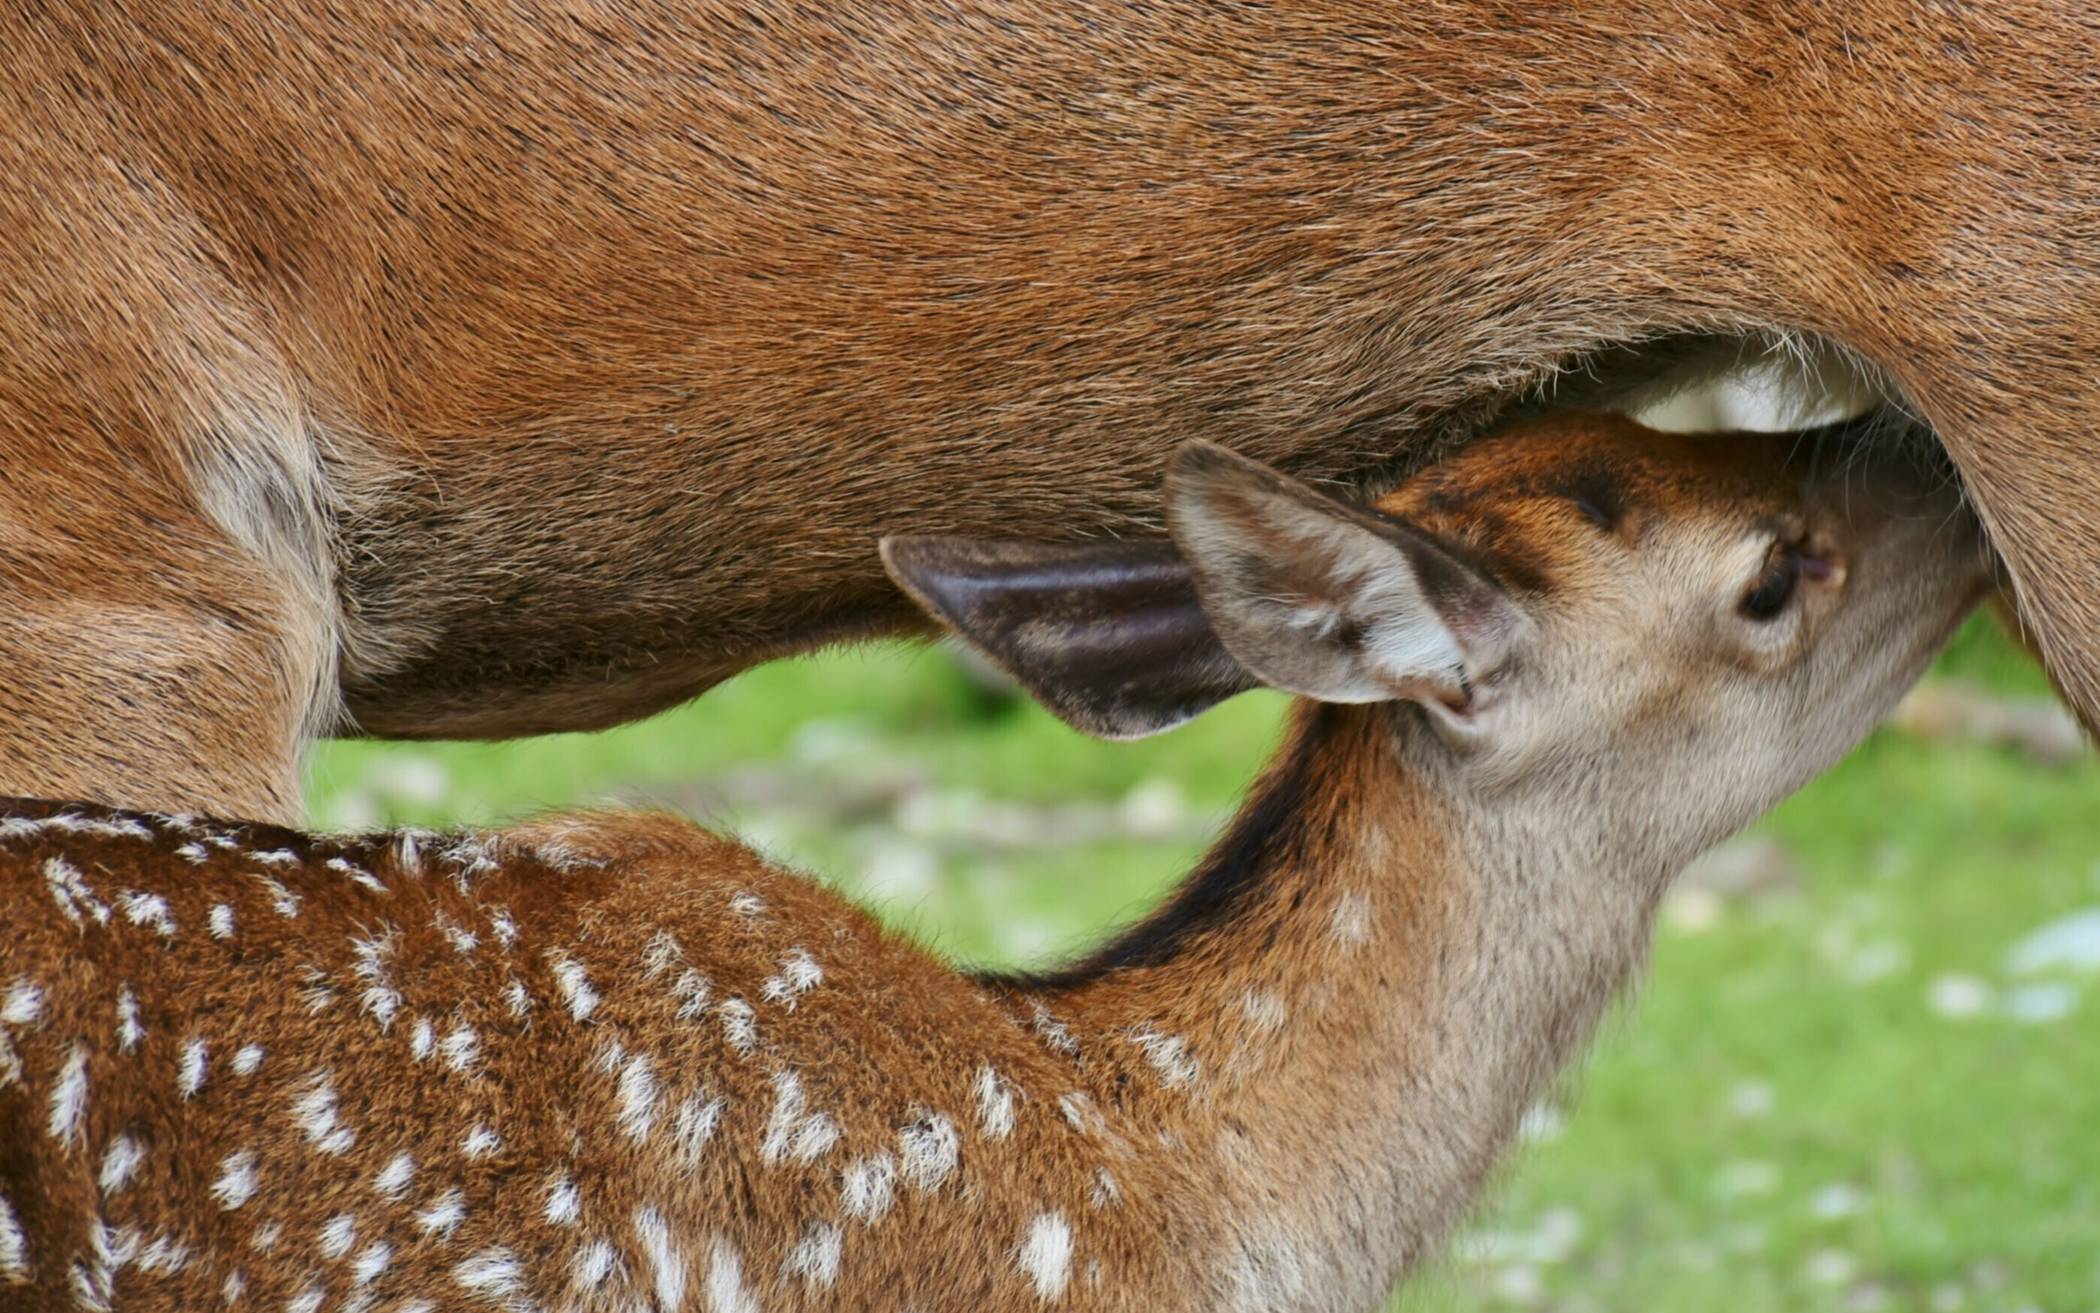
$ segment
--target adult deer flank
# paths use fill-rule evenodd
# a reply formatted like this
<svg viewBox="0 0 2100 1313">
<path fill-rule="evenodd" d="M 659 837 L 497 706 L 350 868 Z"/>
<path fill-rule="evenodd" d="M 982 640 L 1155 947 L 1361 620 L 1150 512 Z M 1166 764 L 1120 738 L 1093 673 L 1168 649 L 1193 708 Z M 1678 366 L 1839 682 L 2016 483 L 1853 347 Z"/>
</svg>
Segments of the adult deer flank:
<svg viewBox="0 0 2100 1313">
<path fill-rule="evenodd" d="M 2004 555 L 2045 655 L 2090 724 L 2100 703 L 2100 388 L 2100 164 L 2100 8 L 2051 0 L 1998 2 L 1643 0 L 1544 6 L 994 0 L 454 5 L 385 1 L 75 3 L 0 16 L 0 652 L 0 791 L 294 819 L 300 746 L 331 729 L 439 738 L 598 727 L 674 703 L 765 657 L 914 622 L 865 546 L 886 531 L 1058 538 L 1158 531 L 1154 471 L 1181 441 L 1211 436 L 1314 482 L 1376 489 L 1596 352 L 1674 335 L 1789 334 L 1856 354 L 1938 433 Z"/>
<path fill-rule="evenodd" d="M 1255 682 L 1304 694 L 1284 744 L 1231 829 L 1165 906 L 1082 962 L 1040 977 L 970 976 L 881 928 L 865 911 L 734 843 L 670 818 L 610 815 L 547 820 L 498 835 L 319 838 L 263 827 L 22 802 L 0 826 L 0 1297 L 19 1309 L 374 1308 L 1096 1310 L 1364 1310 L 1451 1230 L 1529 1105 L 1642 958 L 1656 901 L 1673 871 L 1840 756 L 1923 667 L 1984 584 L 1980 540 L 1949 487 L 1883 461 L 1849 468 L 1849 491 L 1782 460 L 1793 441 L 1690 443 L 1607 421 L 1563 420 L 1488 438 L 1372 507 L 1339 502 L 1217 446 L 1185 448 L 1167 480 L 1175 548 L 896 538 L 884 550 L 901 585 L 1078 726 L 1113 736 L 1160 730 Z"/>
</svg>

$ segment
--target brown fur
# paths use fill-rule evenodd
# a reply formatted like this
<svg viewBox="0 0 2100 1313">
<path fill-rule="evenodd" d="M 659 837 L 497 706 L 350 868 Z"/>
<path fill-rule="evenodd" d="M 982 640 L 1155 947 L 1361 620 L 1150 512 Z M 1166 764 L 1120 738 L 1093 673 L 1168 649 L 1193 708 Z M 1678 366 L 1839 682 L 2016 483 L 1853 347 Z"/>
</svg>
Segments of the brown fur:
<svg viewBox="0 0 2100 1313">
<path fill-rule="evenodd" d="M 205 3 L 18 9 L 0 41 L 0 579 L 0 787 L 289 817 L 297 746 L 335 724 L 392 735 L 499 735 L 604 725 L 668 705 L 766 656 L 913 623 L 867 546 L 889 529 L 1047 537 L 1155 529 L 1152 472 L 1179 441 L 1206 436 L 1314 479 L 1377 484 L 1588 353 L 1663 334 L 1820 334 L 1885 370 L 1958 461 L 2062 686 L 2090 723 L 2100 706 L 2100 402 L 2088 375 L 2100 351 L 2095 11 L 2055 1 L 1548 5 L 954 3 L 511 5 Z"/>
<path fill-rule="evenodd" d="M 1536 1093 L 1580 1043 L 1643 953 L 1654 904 L 1672 871 L 1841 754 L 1920 670 L 1982 583 L 1977 542 L 1944 490 L 1906 502 L 1887 469 L 1858 472 L 1859 487 L 1786 473 L 1781 461 L 1595 422 L 1562 421 L 1499 436 L 1365 514 L 1211 448 L 1177 464 L 1175 531 L 1214 618 L 1244 604 L 1208 572 L 1220 532 L 1253 549 L 1312 515 L 1342 528 L 1412 525 L 1462 554 L 1468 527 L 1495 523 L 1502 552 L 1538 566 L 1509 662 L 1471 672 L 1475 721 L 1414 701 L 1302 706 L 1284 748 L 1229 833 L 1165 908 L 1076 968 L 1040 979 L 971 978 L 883 930 L 864 911 L 734 843 L 661 816 L 555 818 L 498 836 L 315 838 L 288 831 L 21 802 L 0 822 L 0 1302 L 13 1309 L 241 1307 L 511 1307 L 678 1310 L 1330 1310 L 1366 1308 L 1449 1232 Z M 1734 610 L 1768 543 L 1795 535 L 1848 572 L 1803 588 L 1785 618 L 1755 625 Z M 1322 585 L 1340 601 L 1397 595 L 1344 560 Z M 1158 590 L 1107 587 L 1099 621 L 1159 605 Z M 1620 508 L 1611 530 L 1556 488 L 1582 467 L 1585 496 Z M 1439 624 L 1438 603 L 1370 616 L 1379 624 Z M 1219 508 L 1247 514 L 1240 529 L 1205 522 Z"/>
</svg>

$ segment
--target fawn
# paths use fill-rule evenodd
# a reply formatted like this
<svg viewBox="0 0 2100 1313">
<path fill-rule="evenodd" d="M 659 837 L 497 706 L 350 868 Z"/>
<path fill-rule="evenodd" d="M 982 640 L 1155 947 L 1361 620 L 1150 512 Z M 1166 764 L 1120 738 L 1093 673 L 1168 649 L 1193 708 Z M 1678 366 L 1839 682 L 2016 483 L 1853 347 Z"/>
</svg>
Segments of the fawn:
<svg viewBox="0 0 2100 1313">
<path fill-rule="evenodd" d="M 1365 1309 L 1453 1227 L 1525 1110 L 1643 957 L 1654 907 L 1672 872 L 1844 753 L 1916 676 L 1986 583 L 1980 538 L 1951 488 L 1878 459 L 1820 476 L 1782 462 L 1792 438 L 1704 444 L 1601 419 L 1558 419 L 1484 439 L 1371 507 L 1339 501 L 1219 446 L 1185 447 L 1166 482 L 1173 547 L 895 538 L 884 549 L 899 584 L 1079 727 L 1110 736 L 1159 731 L 1257 682 L 1304 694 L 1279 753 L 1228 832 L 1164 907 L 1079 964 L 1041 976 L 968 975 L 883 929 L 862 909 L 736 844 L 673 818 L 609 815 L 549 819 L 500 834 L 323 839 L 266 827 L 22 802 L 0 827 L 0 1299 L 21 1309 L 870 1309 Z"/>
<path fill-rule="evenodd" d="M 1572 4 L 1029 0 L 431 4 L 424 0 L 72 3 L 0 16 L 0 458 L 0 792 L 296 820 L 299 747 L 327 731 L 443 737 L 593 728 L 677 702 L 762 658 L 916 621 L 864 545 L 901 523 L 959 536 L 1126 537 L 1158 528 L 1155 470 L 1183 440 L 1211 436 L 1307 479 L 1374 491 L 1599 353 L 1660 338 L 1784 334 L 1862 361 L 1936 431 L 1959 466 L 2066 691 L 2090 721 L 2100 704 L 2100 394 L 2089 378 L 2100 349 L 2099 9 L 2060 1 L 1593 0 Z"/>
</svg>

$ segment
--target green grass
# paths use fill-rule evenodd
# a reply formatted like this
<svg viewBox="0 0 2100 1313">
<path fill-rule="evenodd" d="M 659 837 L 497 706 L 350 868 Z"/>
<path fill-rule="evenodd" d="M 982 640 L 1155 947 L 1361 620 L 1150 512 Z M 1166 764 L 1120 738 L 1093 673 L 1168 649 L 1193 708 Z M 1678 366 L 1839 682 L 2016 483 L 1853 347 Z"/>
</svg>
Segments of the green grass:
<svg viewBox="0 0 2100 1313">
<path fill-rule="evenodd" d="M 2100 902 L 2100 763 L 2047 769 L 1999 748 L 1882 733 L 1762 824 L 1756 833 L 1790 858 L 1792 874 L 1755 893 L 1679 895 L 1666 910 L 1651 975 L 1502 1177 L 1465 1242 L 1395 1308 L 1644 1311 L 2100 1310 L 2100 980 L 2074 974 L 2023 978 L 2007 966 L 2008 950 L 2038 928 Z M 1088 743 L 1029 706 L 986 697 L 939 651 L 879 646 L 762 668 L 678 711 L 614 732 L 496 745 L 331 744 L 314 757 L 309 788 L 314 820 L 326 826 L 500 821 L 547 807 L 609 801 L 669 805 L 730 829 L 878 906 L 889 919 L 972 961 L 1008 963 L 1064 954 L 1148 907 L 1225 816 L 1275 738 L 1281 699 L 1243 697 L 1176 733 L 1130 746 Z M 1937 672 L 2011 695 L 2046 696 L 2041 675 L 1981 622 L 1963 632 Z"/>
</svg>

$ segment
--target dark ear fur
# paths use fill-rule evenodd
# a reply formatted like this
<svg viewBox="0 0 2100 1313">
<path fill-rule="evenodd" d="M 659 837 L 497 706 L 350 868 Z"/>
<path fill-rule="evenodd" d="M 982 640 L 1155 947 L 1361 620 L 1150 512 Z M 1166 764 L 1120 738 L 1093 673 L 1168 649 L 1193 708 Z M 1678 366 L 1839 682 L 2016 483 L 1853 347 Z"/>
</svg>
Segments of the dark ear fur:
<svg viewBox="0 0 2100 1313">
<path fill-rule="evenodd" d="M 881 543 L 882 558 L 893 580 L 927 612 L 995 662 L 1055 714 L 1086 734 L 1112 739 L 1137 738 L 1171 728 L 1257 683 L 1221 646 L 1201 608 L 1187 567 L 1173 546 L 1164 542 L 1098 542 L 1058 545 L 1014 541 L 892 536 Z"/>
</svg>

